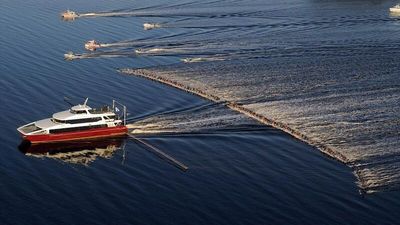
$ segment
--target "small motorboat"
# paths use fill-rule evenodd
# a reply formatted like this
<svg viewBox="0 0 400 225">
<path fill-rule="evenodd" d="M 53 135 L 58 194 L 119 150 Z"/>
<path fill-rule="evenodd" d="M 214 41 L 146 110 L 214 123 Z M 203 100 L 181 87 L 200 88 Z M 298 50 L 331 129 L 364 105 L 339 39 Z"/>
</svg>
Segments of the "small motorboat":
<svg viewBox="0 0 400 225">
<path fill-rule="evenodd" d="M 64 55 L 64 59 L 68 61 L 71 61 L 75 59 L 76 57 L 76 55 L 71 51 L 65 54 Z"/>
<path fill-rule="evenodd" d="M 79 13 L 78 15 L 76 12 L 69 10 L 67 10 L 61 13 L 61 17 L 65 20 L 73 20 L 78 17 L 79 17 Z"/>
<path fill-rule="evenodd" d="M 18 128 L 17 129 L 25 140 L 29 141 L 33 144 L 69 141 L 76 140 L 102 138 L 112 137 L 126 135 L 128 131 L 126 124 L 126 107 L 113 100 L 112 106 L 106 106 L 99 109 L 94 109 L 88 106 L 87 103 L 88 99 L 87 98 L 83 104 L 73 106 L 68 110 L 53 114 L 51 118 L 44 119 L 27 124 Z M 117 108 L 116 104 L 123 108 L 121 110 Z"/>
<path fill-rule="evenodd" d="M 395 13 L 400 13 L 400 4 L 398 4 L 394 6 L 389 9 L 390 12 Z"/>
<path fill-rule="evenodd" d="M 144 30 L 149 30 L 157 28 L 161 28 L 161 24 L 155 23 L 145 23 L 143 24 Z"/>
<path fill-rule="evenodd" d="M 97 50 L 96 49 L 101 47 L 101 44 L 94 40 L 89 40 L 91 41 L 86 42 L 84 46 L 86 50 L 93 51 Z"/>
</svg>

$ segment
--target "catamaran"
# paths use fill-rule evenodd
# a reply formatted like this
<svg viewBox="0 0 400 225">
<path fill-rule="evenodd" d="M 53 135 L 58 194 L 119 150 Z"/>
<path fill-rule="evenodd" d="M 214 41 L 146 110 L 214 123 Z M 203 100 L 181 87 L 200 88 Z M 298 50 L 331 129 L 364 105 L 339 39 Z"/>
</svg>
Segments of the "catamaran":
<svg viewBox="0 0 400 225">
<path fill-rule="evenodd" d="M 29 123 L 18 128 L 17 129 L 25 140 L 29 140 L 32 144 L 41 143 L 46 143 L 67 141 L 76 140 L 100 138 L 120 136 L 127 134 L 128 130 L 126 126 L 126 106 L 122 105 L 113 99 L 112 106 L 106 106 L 99 109 L 94 109 L 87 105 L 88 98 L 83 102 L 85 103 L 73 106 L 68 110 L 59 112 L 52 115 L 53 117 Z M 120 110 L 117 105 L 122 108 Z"/>
</svg>

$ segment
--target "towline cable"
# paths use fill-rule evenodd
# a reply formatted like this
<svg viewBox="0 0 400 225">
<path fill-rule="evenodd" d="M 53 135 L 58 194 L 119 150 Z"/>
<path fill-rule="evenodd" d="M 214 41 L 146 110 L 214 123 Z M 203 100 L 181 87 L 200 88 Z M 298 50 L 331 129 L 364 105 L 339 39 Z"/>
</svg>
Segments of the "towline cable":
<svg viewBox="0 0 400 225">
<path fill-rule="evenodd" d="M 128 134 L 129 137 L 135 141 L 147 147 L 146 149 L 150 151 L 155 154 L 161 158 L 165 160 L 176 167 L 185 172 L 190 168 L 184 164 L 166 153 L 154 146 L 150 144 L 139 138 L 138 138 L 131 134 Z"/>
</svg>

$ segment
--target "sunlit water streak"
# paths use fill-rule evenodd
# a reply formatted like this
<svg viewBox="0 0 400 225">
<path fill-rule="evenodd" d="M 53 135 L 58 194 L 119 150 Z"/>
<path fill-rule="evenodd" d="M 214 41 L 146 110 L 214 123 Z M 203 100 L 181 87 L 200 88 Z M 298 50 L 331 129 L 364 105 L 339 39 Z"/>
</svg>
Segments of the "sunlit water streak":
<svg viewBox="0 0 400 225">
<path fill-rule="evenodd" d="M 259 124 L 252 120 L 251 120 L 245 116 L 229 110 L 227 108 L 224 104 L 212 104 L 210 105 L 205 105 L 202 107 L 197 107 L 165 114 L 154 116 L 144 119 L 142 119 L 134 123 L 128 124 L 128 128 L 132 129 L 132 134 L 163 134 L 176 133 L 180 134 L 187 133 L 211 133 L 227 131 L 233 131 L 236 129 L 241 131 L 250 130 L 255 126 Z"/>
</svg>

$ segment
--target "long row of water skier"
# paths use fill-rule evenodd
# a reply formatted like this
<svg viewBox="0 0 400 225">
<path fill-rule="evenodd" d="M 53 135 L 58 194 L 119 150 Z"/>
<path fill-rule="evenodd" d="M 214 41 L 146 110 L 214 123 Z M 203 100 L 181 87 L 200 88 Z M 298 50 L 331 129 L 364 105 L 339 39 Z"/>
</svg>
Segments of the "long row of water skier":
<svg viewBox="0 0 400 225">
<path fill-rule="evenodd" d="M 341 154 L 341 153 L 330 148 L 322 143 L 319 143 L 311 139 L 305 135 L 301 132 L 281 122 L 276 121 L 268 118 L 249 109 L 235 102 L 227 102 L 226 106 L 234 110 L 245 114 L 267 125 L 272 126 L 279 129 L 284 131 L 303 141 L 319 148 L 323 152 L 335 159 L 336 159 L 347 164 L 348 160 L 345 155 Z M 119 71 L 126 74 L 138 75 L 163 83 L 176 87 L 185 91 L 193 93 L 215 102 L 220 102 L 221 100 L 219 97 L 215 96 L 196 88 L 191 87 L 164 77 L 158 76 L 151 72 L 144 69 L 123 69 Z"/>
<path fill-rule="evenodd" d="M 254 105 L 251 99 L 242 98 L 243 93 L 238 90 L 238 84 L 259 84 L 255 81 L 242 77 L 236 77 L 237 71 L 231 71 L 240 67 L 230 62 L 208 64 L 207 73 L 202 65 L 181 66 L 177 65 L 166 66 L 158 68 L 138 69 L 125 69 L 120 71 L 124 73 L 143 76 L 199 95 L 212 100 L 221 101 L 220 96 L 225 96 L 229 93 L 234 96 L 232 102 L 231 107 L 260 121 L 274 126 L 286 131 L 294 136 L 315 146 L 329 155 L 345 163 L 352 168 L 360 179 L 359 186 L 371 193 L 388 185 L 387 181 L 392 179 L 387 177 L 383 179 L 380 175 L 375 173 L 372 167 L 378 166 L 375 162 L 379 157 L 387 164 L 396 163 L 396 161 L 388 162 L 385 156 L 389 152 L 385 152 L 381 145 L 373 147 L 367 145 L 369 151 L 349 151 L 353 149 L 363 148 L 366 141 L 358 142 L 367 136 L 371 138 L 368 143 L 375 138 L 390 136 L 396 129 L 396 125 L 392 123 L 388 127 L 385 121 L 380 120 L 379 124 L 385 123 L 385 130 L 373 128 L 379 123 L 373 123 L 375 116 L 368 116 L 371 121 L 365 122 L 365 116 L 371 106 L 369 101 L 361 101 L 359 107 L 366 110 L 361 112 L 349 110 L 347 102 L 355 106 L 359 99 L 373 97 L 364 92 L 365 88 L 361 90 L 345 87 L 343 83 L 337 84 L 332 82 L 329 74 L 316 84 L 309 77 L 316 77 L 318 73 L 324 73 L 326 71 L 315 71 L 311 74 L 306 66 L 298 72 L 299 68 L 293 59 L 288 59 L 280 64 L 275 64 L 261 60 L 249 62 L 245 61 L 249 70 L 253 71 L 253 77 L 258 80 L 275 78 L 267 89 L 260 85 L 251 90 L 257 94 L 265 88 L 265 93 L 275 93 L 276 97 L 265 97 L 269 100 L 265 103 L 259 100 Z M 349 118 L 342 114 L 335 117 L 328 112 L 320 114 L 330 116 L 322 122 L 329 124 L 330 129 L 319 129 L 322 123 L 311 113 L 320 113 L 312 110 L 306 103 L 310 102 L 321 106 L 320 98 L 325 101 L 333 102 L 332 107 L 328 107 L 326 110 L 343 105 L 343 113 L 350 113 Z M 325 86 L 324 93 L 312 93 L 306 98 L 301 98 L 304 94 L 304 86 L 292 87 L 293 80 L 303 79 L 299 84 L 307 82 L 313 87 L 317 85 L 315 90 L 320 90 L 319 84 L 329 82 Z M 374 101 L 372 106 L 381 105 L 373 109 L 392 107 L 388 112 L 388 118 L 392 118 L 393 104 L 388 103 L 395 100 L 397 95 L 393 92 L 384 105 Z M 334 88 L 340 88 L 348 91 L 344 97 L 349 100 L 343 101 L 341 95 L 328 95 L 327 99 L 323 98 L 330 86 Z M 365 80 L 367 90 L 372 87 L 374 91 L 376 86 L 370 87 L 372 80 L 381 79 L 372 73 L 364 73 L 364 78 L 353 81 L 359 83 Z M 386 154 L 380 154 L 372 158 L 363 157 L 355 157 L 354 153 L 374 153 L 374 151 Z M 290 100 L 290 109 L 274 106 L 287 98 Z M 297 126 L 292 122 L 297 120 L 301 120 L 299 124 L 307 124 L 306 128 L 312 130 L 304 133 L 304 126 Z M 392 170 L 384 173 L 395 181 L 396 172 Z M 276 71 L 280 74 L 275 74 L 275 66 L 280 68 L 284 65 L 288 72 Z M 268 70 L 271 72 L 265 78 L 256 74 Z M 380 67 L 381 62 L 374 62 L 369 68 Z M 327 62 L 321 61 L 320 65 L 333 72 L 330 67 L 326 68 Z M 342 134 L 346 131 L 351 132 L 361 129 L 355 133 L 348 136 Z M 245 102 L 244 106 L 234 104 L 238 98 L 240 102 Z M 249 87 L 245 86 L 244 94 L 249 95 Z M 395 145 L 398 141 L 392 140 L 386 145 Z M 345 139 L 348 140 L 335 143 L 335 139 Z M 198 81 L 208 81 L 208 87 Z M 360 166 L 355 162 L 361 160 L 365 162 Z M 380 131 L 380 136 L 373 135 L 375 131 Z M 288 66 L 287 60 L 290 60 L 293 66 Z M 386 93 L 375 92 L 379 96 Z M 391 132 L 384 136 L 383 131 Z M 315 68 L 314 62 L 310 62 L 312 67 Z M 300 76 L 299 74 L 309 75 L 308 77 Z M 297 112 L 286 117 L 290 112 Z M 229 74 L 229 76 L 221 76 L 221 74 Z M 298 95 L 285 93 L 299 93 Z M 343 76 L 348 73 L 344 70 Z M 235 87 L 234 91 L 229 87 Z M 340 144 L 345 147 L 339 148 Z M 350 79 L 348 76 L 343 79 Z M 300 62 L 304 64 L 304 59 Z M 395 91 L 391 87 L 390 91 Z M 337 102 L 342 102 L 339 106 Z M 269 110 L 259 110 L 264 108 Z M 312 125 L 317 122 L 317 126 Z M 317 109 L 322 110 L 319 106 Z"/>
<path fill-rule="evenodd" d="M 333 118 L 333 122 L 331 117 L 328 118 L 329 114 L 325 114 L 324 121 L 322 121 L 322 125 L 329 127 L 329 129 L 320 130 L 321 125 L 312 126 L 316 121 L 311 118 L 317 118 L 310 115 L 305 115 L 305 117 L 298 116 L 295 118 L 290 117 L 289 112 L 294 111 L 302 113 L 310 113 L 306 108 L 293 102 L 290 108 L 292 110 L 288 110 L 285 108 L 279 108 L 279 105 L 275 105 L 269 106 L 269 114 L 279 119 L 273 121 L 281 121 L 285 122 L 290 121 L 295 122 L 295 124 L 285 125 L 287 123 L 280 123 L 279 126 L 298 137 L 310 143 L 311 142 L 307 140 L 313 140 L 312 142 L 322 150 L 333 156 L 334 156 L 338 149 L 343 149 L 343 154 L 340 150 L 340 154 L 336 154 L 336 157 L 340 157 L 341 161 L 347 162 L 351 162 L 359 157 L 368 157 L 368 154 L 359 155 L 363 149 L 376 149 L 377 153 L 381 151 L 382 145 L 378 146 L 371 144 L 367 141 L 361 140 L 357 140 L 363 138 L 353 134 L 345 134 L 339 132 L 351 132 L 351 127 L 354 131 L 354 122 L 348 123 L 346 121 L 341 121 L 341 119 L 345 119 L 346 116 L 354 117 L 358 117 L 357 112 L 350 113 L 352 115 L 347 115 L 349 111 L 344 111 L 344 115 Z M 279 49 L 275 52 L 267 52 L 271 55 L 277 55 L 279 57 L 286 54 L 290 56 L 295 57 L 302 55 L 311 53 L 316 55 L 311 56 L 323 56 L 324 59 L 334 58 L 338 56 L 344 57 L 348 57 L 355 56 L 355 53 L 363 54 L 360 51 L 366 50 L 366 54 L 374 56 L 382 53 L 378 52 L 379 48 L 372 49 L 372 51 L 369 43 L 362 42 L 356 41 L 353 44 L 352 40 L 342 40 L 348 44 L 346 48 L 342 48 L 343 44 L 342 42 L 335 43 L 335 37 L 329 39 L 327 43 L 332 43 L 326 46 L 322 43 L 323 47 L 320 47 L 321 43 L 320 42 L 314 43 L 316 45 L 311 45 L 307 46 L 303 45 L 305 43 L 295 43 L 294 47 L 292 47 L 285 45 L 283 49 Z M 348 18 L 344 17 L 340 17 L 336 18 L 339 22 L 333 21 L 336 24 L 340 22 L 344 22 L 342 23 L 347 26 L 358 24 L 361 26 L 365 24 L 364 20 L 355 19 L 350 16 Z M 374 177 L 374 179 L 380 179 L 379 176 L 371 176 L 371 172 L 363 167 L 361 171 L 358 171 L 359 177 L 366 176 L 370 179 Z M 212 95 L 216 97 L 220 97 L 219 93 L 210 93 L 199 88 L 201 95 L 208 96 Z M 150 49 L 145 50 L 135 51 L 135 53 L 144 54 L 149 54 L 153 52 L 162 52 L 158 50 L 162 48 L 156 47 L 157 51 L 149 51 Z M 364 184 L 370 188 L 374 188 L 378 185 L 379 181 L 370 182 L 367 180 Z M 320 28 L 311 22 L 306 21 L 305 25 L 300 27 L 304 30 L 304 26 L 309 26 L 308 29 Z M 363 137 L 370 137 L 374 131 L 374 127 L 370 127 L 370 124 L 364 124 L 372 129 L 365 129 L 364 132 L 370 132 Z M 253 109 L 243 108 L 247 110 L 241 110 L 251 116 L 255 110 Z M 266 53 L 265 49 L 259 53 L 254 56 L 256 57 L 265 57 Z M 250 54 L 250 53 L 254 53 L 250 50 L 247 54 L 243 54 L 243 52 L 239 52 L 239 54 L 244 55 L 243 59 L 248 59 Z M 334 151 L 326 150 L 325 148 L 320 146 L 325 146 L 325 144 L 330 146 L 336 150 Z M 302 84 L 309 81 L 309 78 L 305 78 L 298 84 Z M 293 26 L 293 23 L 283 23 L 282 26 Z M 385 16 L 379 16 L 380 21 L 387 21 L 387 18 L 380 18 Z M 266 112 L 258 110 L 257 115 L 262 115 Z M 331 96 L 329 100 L 335 101 L 335 96 Z M 329 64 L 325 64 L 318 68 L 325 68 Z M 342 106 L 346 109 L 349 108 L 343 102 Z M 351 140 L 347 140 L 346 137 L 356 137 Z M 357 118 L 351 118 L 351 121 L 358 121 Z M 269 103 L 261 103 L 260 105 L 264 104 L 266 108 Z M 188 62 L 194 62 L 197 60 L 185 60 Z M 344 71 L 340 74 L 348 74 L 348 71 Z M 348 99 L 348 101 L 357 101 L 357 99 Z M 299 129 L 303 129 L 302 132 L 294 132 Z M 281 79 L 285 82 L 286 78 L 282 77 L 278 78 Z M 348 95 L 342 98 L 349 98 L 352 96 Z M 374 21 L 375 17 L 376 16 L 372 16 L 371 20 Z M 324 95 L 320 95 L 320 99 L 324 97 Z M 285 103 L 282 107 L 288 107 Z M 373 184 L 375 186 L 368 185 L 367 183 Z M 165 78 L 158 76 L 161 80 Z M 177 84 L 174 80 L 173 86 Z M 274 104 L 277 102 L 270 102 L 270 104 Z M 257 104 L 253 104 L 249 107 L 255 106 Z M 319 99 L 314 99 L 315 103 Z M 354 164 L 349 163 L 350 167 Z M 255 47 L 260 47 L 260 45 L 256 45 Z M 207 57 L 198 57 L 200 59 Z M 336 88 L 336 86 L 332 86 L 332 88 Z M 329 135 L 325 135 L 327 131 Z M 324 145 L 319 144 L 324 142 Z M 300 19 L 300 26 L 302 21 Z M 281 83 L 280 86 L 285 85 Z M 366 96 L 364 95 L 357 95 L 360 96 Z M 319 29 L 327 28 L 323 27 Z M 282 29 L 276 29 L 279 31 Z M 178 68 L 176 71 L 180 71 Z M 280 112 L 280 115 L 276 114 Z M 300 126 L 301 123 L 304 126 Z M 109 14 L 103 14 L 106 15 L 111 15 Z M 371 43 L 374 44 L 376 41 Z M 266 77 L 268 79 L 272 78 Z M 367 101 L 362 101 L 365 103 Z M 327 110 L 330 108 L 328 106 Z M 367 161 L 369 159 L 364 159 Z M 329 86 L 329 83 L 326 84 Z M 187 75 L 184 77 L 188 77 Z M 214 90 L 218 90 L 217 88 Z M 246 90 L 247 92 L 250 90 Z M 293 99 L 296 97 L 292 97 Z M 334 129 L 336 125 L 336 129 Z M 279 52 L 276 54 L 274 53 Z"/>
</svg>

